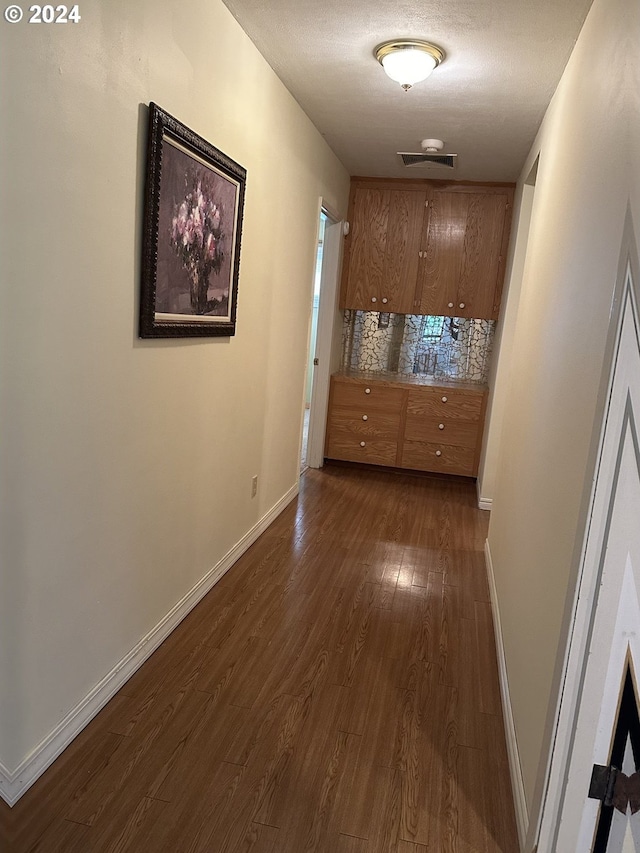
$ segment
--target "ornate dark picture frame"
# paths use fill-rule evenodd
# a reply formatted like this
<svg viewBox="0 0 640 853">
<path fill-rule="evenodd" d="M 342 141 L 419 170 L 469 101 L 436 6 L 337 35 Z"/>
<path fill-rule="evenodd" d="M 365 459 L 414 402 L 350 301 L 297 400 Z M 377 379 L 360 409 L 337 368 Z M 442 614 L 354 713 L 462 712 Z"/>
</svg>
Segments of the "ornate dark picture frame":
<svg viewBox="0 0 640 853">
<path fill-rule="evenodd" d="M 143 251 L 139 335 L 143 338 L 230 336 L 235 335 L 241 236 L 246 178 L 245 169 L 152 102 L 149 108 L 149 128 L 144 213 Z"/>
</svg>

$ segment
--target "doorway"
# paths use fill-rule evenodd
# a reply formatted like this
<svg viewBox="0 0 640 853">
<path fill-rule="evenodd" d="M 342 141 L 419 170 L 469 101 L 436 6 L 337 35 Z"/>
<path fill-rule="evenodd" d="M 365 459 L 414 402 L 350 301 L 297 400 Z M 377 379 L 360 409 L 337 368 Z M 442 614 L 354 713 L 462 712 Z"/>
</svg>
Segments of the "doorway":
<svg viewBox="0 0 640 853">
<path fill-rule="evenodd" d="M 636 252 L 629 252 L 621 293 L 616 294 L 610 331 L 601 413 L 594 432 L 597 440 L 594 470 L 575 593 L 568 615 L 570 622 L 551 751 L 538 818 L 530 827 L 530 843 L 537 841 L 538 849 L 603 853 L 634 853 L 640 849 L 640 812 L 635 791 L 640 771 L 640 723 L 638 719 L 638 675 L 640 668 L 640 533 L 637 523 L 640 500 L 640 444 L 636 425 L 640 402 L 640 319 L 638 313 L 638 275 L 630 263 Z M 607 777 L 607 791 L 599 791 L 598 779 Z"/>
<path fill-rule="evenodd" d="M 318 226 L 316 256 L 314 275 L 303 421 L 300 470 L 304 471 L 308 467 L 320 468 L 324 462 L 324 444 L 330 375 L 338 369 L 340 357 L 341 337 L 341 319 L 337 308 L 339 271 L 341 262 L 343 223 L 321 203 Z"/>
<path fill-rule="evenodd" d="M 328 218 L 326 212 L 321 208 L 316 251 L 316 260 L 314 272 L 314 282 L 310 333 L 305 393 L 305 403 L 302 446 L 301 451 L 301 472 L 307 467 L 308 439 L 311 404 L 313 389 L 313 382 L 314 362 L 317 339 L 317 330 L 320 294 L 322 282 L 322 267 L 325 229 Z"/>
</svg>

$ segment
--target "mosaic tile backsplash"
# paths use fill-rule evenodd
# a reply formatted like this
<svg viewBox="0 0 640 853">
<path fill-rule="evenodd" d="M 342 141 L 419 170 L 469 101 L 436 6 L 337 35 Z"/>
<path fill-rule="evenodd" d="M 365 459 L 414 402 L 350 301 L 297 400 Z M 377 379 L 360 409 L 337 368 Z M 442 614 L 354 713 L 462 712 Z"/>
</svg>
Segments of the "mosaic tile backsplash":
<svg viewBox="0 0 640 853">
<path fill-rule="evenodd" d="M 482 383 L 487 381 L 495 329 L 495 321 L 464 318 L 395 314 L 346 310 L 344 314 L 342 369 L 347 370 L 361 370 L 371 372 L 423 375 L 430 378 Z"/>
</svg>

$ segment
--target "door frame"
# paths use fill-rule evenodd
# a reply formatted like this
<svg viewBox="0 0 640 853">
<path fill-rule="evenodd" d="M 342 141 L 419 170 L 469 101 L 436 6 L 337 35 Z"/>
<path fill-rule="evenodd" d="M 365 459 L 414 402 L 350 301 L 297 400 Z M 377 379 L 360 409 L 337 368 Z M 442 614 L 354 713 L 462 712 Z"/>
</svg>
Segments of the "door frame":
<svg viewBox="0 0 640 853">
<path fill-rule="evenodd" d="M 339 297 L 344 231 L 344 222 L 338 213 L 320 196 L 316 224 L 316 233 L 318 233 L 323 212 L 329 221 L 325 226 L 325 234 L 330 227 L 339 227 L 339 244 L 334 254 L 323 253 L 318 311 L 315 352 L 312 357 L 307 347 L 308 358 L 314 358 L 307 444 L 306 463 L 308 467 L 321 468 L 324 463 L 324 449 L 330 377 L 337 368 L 336 360 L 337 338 L 337 309 Z M 309 330 L 309 341 L 311 334 L 311 316 Z M 312 311 L 313 309 L 313 289 L 312 291 Z"/>
<path fill-rule="evenodd" d="M 624 305 L 629 294 L 639 304 L 640 280 L 637 249 L 631 217 L 628 210 L 610 318 L 591 446 L 586 470 L 587 476 L 580 517 L 574 562 L 575 567 L 570 588 L 574 590 L 573 595 L 568 596 L 563 623 L 564 647 L 559 647 L 553 693 L 558 699 L 551 703 L 545 736 L 547 759 L 539 772 L 525 847 L 525 851 L 544 853 L 553 850 L 563 814 L 564 797 L 587 662 L 589 657 L 590 628 L 594 619 L 598 596 L 590 595 L 596 580 L 597 564 L 589 557 L 594 542 L 603 541 L 607 519 L 597 510 L 596 501 L 603 480 L 611 473 L 602 469 L 603 457 L 616 365 L 616 352 L 622 328 Z M 589 783 L 586 779 L 585 794 Z"/>
</svg>

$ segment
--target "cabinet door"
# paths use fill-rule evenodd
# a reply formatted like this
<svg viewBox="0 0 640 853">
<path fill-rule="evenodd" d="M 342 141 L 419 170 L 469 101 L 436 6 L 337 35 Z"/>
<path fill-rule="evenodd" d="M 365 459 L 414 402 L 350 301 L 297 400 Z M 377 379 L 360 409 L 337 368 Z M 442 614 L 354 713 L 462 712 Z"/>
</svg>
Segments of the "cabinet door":
<svg viewBox="0 0 640 853">
<path fill-rule="evenodd" d="M 349 249 L 344 307 L 362 310 L 401 313 L 412 313 L 416 305 L 416 284 L 425 205 L 427 196 L 426 191 L 388 190 L 357 188 L 353 196 L 351 243 Z"/>
<path fill-rule="evenodd" d="M 454 316 L 466 224 L 467 200 L 464 193 L 434 191 L 430 196 L 428 211 L 425 217 L 422 244 L 423 255 L 419 267 L 418 286 L 420 297 L 420 313 L 441 316 Z"/>
<path fill-rule="evenodd" d="M 392 191 L 390 195 L 389 210 L 384 269 L 378 310 L 407 314 L 414 312 L 417 275 L 418 275 L 419 251 L 425 210 L 426 192 L 410 191 Z"/>
<path fill-rule="evenodd" d="M 494 193 L 474 194 L 469 193 L 465 239 L 460 274 L 457 291 L 457 303 L 465 306 L 460 316 L 478 318 L 493 318 L 495 297 L 501 273 L 502 245 L 508 202 L 507 195 Z"/>
<path fill-rule="evenodd" d="M 502 192 L 434 191 L 431 196 L 423 234 L 423 255 L 419 275 L 420 297 L 420 313 L 490 319 L 496 316 L 497 291 L 502 273 L 502 246 L 509 195 Z"/>
<path fill-rule="evenodd" d="M 389 217 L 390 191 L 374 189 L 357 188 L 354 194 L 347 273 L 347 283 L 344 307 L 365 310 L 381 310 L 375 306 L 381 292 L 385 271 L 385 254 Z"/>
</svg>

